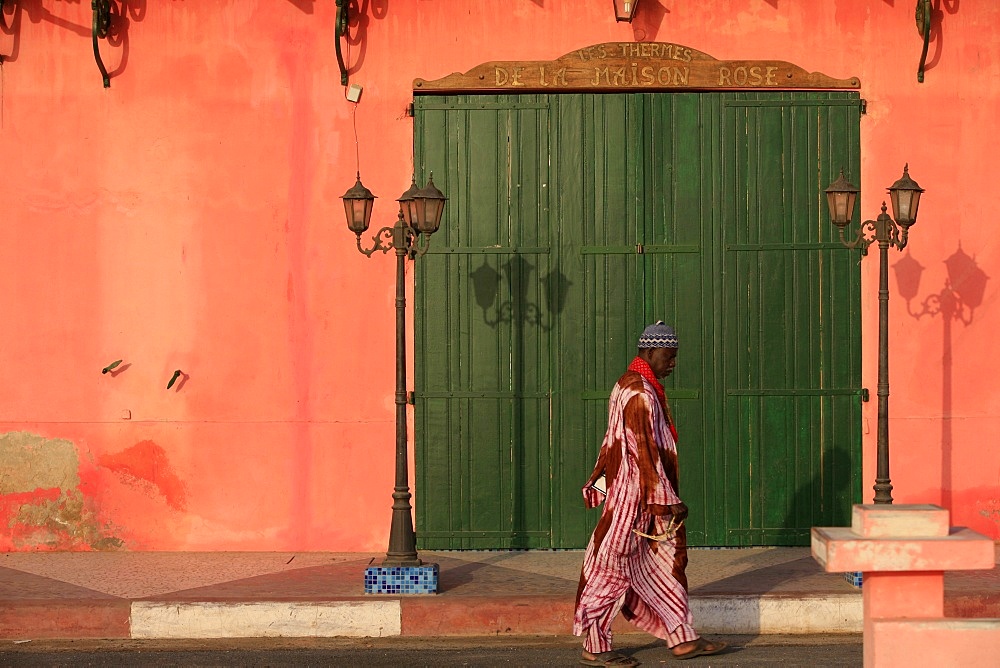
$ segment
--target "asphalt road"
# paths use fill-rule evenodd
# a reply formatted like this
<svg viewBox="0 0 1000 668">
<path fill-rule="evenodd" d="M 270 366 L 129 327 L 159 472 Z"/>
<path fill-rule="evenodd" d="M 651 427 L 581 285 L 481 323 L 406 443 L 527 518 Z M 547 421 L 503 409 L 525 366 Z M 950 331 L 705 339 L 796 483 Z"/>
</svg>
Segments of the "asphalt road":
<svg viewBox="0 0 1000 668">
<path fill-rule="evenodd" d="M 441 667 L 464 666 L 577 666 L 581 645 L 576 637 L 525 637 L 402 639 L 304 639 L 260 638 L 241 640 L 176 641 L 40 641 L 24 642 L 0 641 L 0 666 L 185 666 L 372 666 Z M 860 666 L 862 662 L 861 636 L 711 636 L 731 643 L 724 654 L 681 662 L 672 658 L 668 650 L 647 635 L 620 636 L 617 648 L 648 666 L 670 664 L 695 667 L 730 667 L 799 666 L 814 668 Z"/>
</svg>

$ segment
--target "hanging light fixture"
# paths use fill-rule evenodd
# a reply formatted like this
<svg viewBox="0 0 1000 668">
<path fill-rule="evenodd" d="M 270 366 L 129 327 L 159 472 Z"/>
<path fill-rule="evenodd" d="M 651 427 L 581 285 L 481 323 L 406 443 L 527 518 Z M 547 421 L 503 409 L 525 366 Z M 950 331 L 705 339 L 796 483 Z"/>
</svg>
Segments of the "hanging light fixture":
<svg viewBox="0 0 1000 668">
<path fill-rule="evenodd" d="M 613 0 L 616 21 L 621 22 L 632 22 L 638 1 L 639 0 Z"/>
<path fill-rule="evenodd" d="M 843 228 L 851 222 L 859 190 L 858 188 L 846 180 L 843 170 L 841 170 L 839 178 L 825 190 L 832 222 L 839 228 Z"/>
<path fill-rule="evenodd" d="M 916 220 L 920 195 L 924 192 L 915 181 L 911 179 L 908 173 L 908 164 L 905 164 L 902 177 L 887 189 L 890 196 L 894 220 L 905 228 L 909 228 Z"/>
<path fill-rule="evenodd" d="M 420 189 L 412 195 L 413 199 L 413 218 L 408 222 L 415 232 L 431 235 L 439 229 L 445 203 L 448 198 L 433 184 L 433 178 L 431 174 L 424 188 Z"/>
<path fill-rule="evenodd" d="M 345 193 L 342 197 L 345 209 L 349 229 L 357 235 L 360 241 L 360 235 L 368 229 L 372 212 L 375 197 L 370 190 L 363 185 L 360 179 L 360 173 L 358 173 L 356 184 Z"/>
</svg>

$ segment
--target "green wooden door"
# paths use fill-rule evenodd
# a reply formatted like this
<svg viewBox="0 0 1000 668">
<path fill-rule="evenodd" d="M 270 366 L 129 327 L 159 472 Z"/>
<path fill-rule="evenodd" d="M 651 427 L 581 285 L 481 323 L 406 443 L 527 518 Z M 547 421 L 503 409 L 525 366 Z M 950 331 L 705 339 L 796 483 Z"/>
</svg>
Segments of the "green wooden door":
<svg viewBox="0 0 1000 668">
<path fill-rule="evenodd" d="M 419 98 L 417 152 L 421 171 L 435 170 L 435 181 L 448 196 L 445 225 L 433 236 L 429 253 L 416 262 L 419 274 L 415 298 L 417 442 L 416 473 L 418 535 L 421 548 L 466 549 L 550 547 L 552 488 L 551 416 L 553 299 L 562 289 L 551 246 L 555 230 L 549 200 L 548 102 L 530 97 L 490 97 L 476 98 Z"/>
<path fill-rule="evenodd" d="M 664 95 L 562 95 L 555 100 L 560 110 L 555 152 L 560 182 L 558 206 L 562 223 L 560 263 L 571 284 L 582 288 L 567 296 L 558 339 L 559 390 L 555 404 L 560 436 L 556 474 L 561 503 L 554 505 L 554 542 L 559 545 L 578 545 L 586 541 L 597 513 L 580 513 L 580 482 L 588 477 L 607 424 L 607 406 L 610 390 L 635 354 L 638 335 L 647 324 L 661 318 L 675 325 L 689 342 L 704 339 L 702 236 L 707 214 L 699 175 L 704 159 L 698 132 L 702 96 L 695 94 Z M 685 439 L 705 444 L 703 410 L 704 363 L 701 345 L 683 345 L 683 362 L 667 382 L 674 415 L 685 424 Z M 703 484 L 703 475 L 685 477 L 683 493 L 695 495 Z"/>
<path fill-rule="evenodd" d="M 421 548 L 582 547 L 597 516 L 581 508 L 580 485 L 589 473 L 604 430 L 608 392 L 634 353 L 635 340 L 645 323 L 661 318 L 677 326 L 681 340 L 679 366 L 666 385 L 681 433 L 682 495 L 692 508 L 688 538 L 694 545 L 805 544 L 811 523 L 844 523 L 858 494 L 859 462 L 857 265 L 848 252 L 836 253 L 821 213 L 820 188 L 842 164 L 858 173 L 858 99 L 854 94 L 815 93 L 760 96 L 748 94 L 659 94 L 417 97 L 416 104 L 416 163 L 423 174 L 430 170 L 449 197 L 445 223 L 416 269 L 416 496 L 418 539 Z"/>
<path fill-rule="evenodd" d="M 722 416 L 721 440 L 726 450 L 723 483 L 717 489 L 725 522 L 708 527 L 709 542 L 731 545 L 808 545 L 810 525 L 849 524 L 851 503 L 860 500 L 860 270 L 856 256 L 844 252 L 825 213 L 821 191 L 841 166 L 859 174 L 859 100 L 854 94 L 778 94 L 737 94 L 720 97 L 719 149 L 726 158 L 718 173 L 719 238 L 713 245 L 722 280 L 718 286 L 717 388 Z"/>
</svg>

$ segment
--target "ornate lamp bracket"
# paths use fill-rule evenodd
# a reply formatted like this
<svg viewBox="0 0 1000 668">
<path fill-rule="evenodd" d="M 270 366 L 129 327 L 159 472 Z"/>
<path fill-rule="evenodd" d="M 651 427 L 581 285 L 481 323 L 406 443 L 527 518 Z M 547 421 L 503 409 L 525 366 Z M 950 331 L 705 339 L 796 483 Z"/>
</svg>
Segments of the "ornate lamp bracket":
<svg viewBox="0 0 1000 668">
<path fill-rule="evenodd" d="M 931 0 L 917 0 L 915 15 L 916 24 L 919 32 L 923 40 L 923 46 L 920 61 L 918 68 L 917 79 L 920 83 L 924 83 L 924 69 L 928 50 L 931 26 L 931 19 L 932 15 Z"/>
<path fill-rule="evenodd" d="M 341 84 L 345 86 L 348 84 L 348 67 L 345 63 L 342 51 L 341 42 L 341 38 L 346 38 L 348 29 L 349 17 L 349 0 L 336 0 L 337 13 L 335 21 L 335 52 L 341 75 Z"/>
<path fill-rule="evenodd" d="M 852 240 L 848 241 L 845 236 L 843 227 L 838 227 L 840 239 L 843 245 L 850 249 L 860 248 L 862 255 L 867 255 L 868 247 L 877 239 L 877 232 L 876 221 L 868 220 L 861 223 L 856 237 Z"/>
<path fill-rule="evenodd" d="M 370 257 L 376 252 L 380 251 L 386 253 L 394 248 L 393 241 L 393 227 L 382 227 L 372 238 L 373 244 L 370 248 L 366 249 L 362 246 L 361 238 L 361 234 L 357 232 L 357 247 L 359 251 L 368 257 Z"/>
<path fill-rule="evenodd" d="M 385 254 L 392 250 L 405 254 L 408 259 L 413 260 L 427 253 L 430 245 L 430 235 L 418 233 L 405 224 L 403 215 L 400 210 L 396 224 L 392 227 L 384 227 L 372 236 L 372 246 L 366 249 L 362 246 L 361 234 L 357 233 L 357 247 L 360 252 L 369 257 L 380 251 Z"/>
<path fill-rule="evenodd" d="M 902 250 L 906 247 L 908 239 L 908 228 L 897 224 L 887 213 L 887 205 L 883 202 L 880 215 L 874 220 L 866 220 L 861 223 L 856 237 L 852 240 L 848 241 L 844 234 L 844 227 L 838 227 L 840 239 L 844 246 L 850 249 L 860 248 L 862 255 L 867 255 L 869 246 L 876 242 Z"/>
<path fill-rule="evenodd" d="M 92 40 L 95 59 L 102 76 L 104 88 L 110 87 L 110 77 L 101 57 L 98 40 L 107 38 L 111 30 L 112 16 L 112 5 L 111 0 L 92 0 L 91 4 L 93 12 L 92 33 Z"/>
</svg>

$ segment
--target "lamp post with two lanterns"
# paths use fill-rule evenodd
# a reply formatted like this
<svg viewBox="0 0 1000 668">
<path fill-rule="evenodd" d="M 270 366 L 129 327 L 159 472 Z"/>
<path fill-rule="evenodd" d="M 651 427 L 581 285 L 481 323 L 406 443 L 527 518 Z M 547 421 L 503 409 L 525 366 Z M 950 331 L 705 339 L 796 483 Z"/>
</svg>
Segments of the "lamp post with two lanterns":
<svg viewBox="0 0 1000 668">
<path fill-rule="evenodd" d="M 847 181 L 842 170 L 838 179 L 825 189 L 832 223 L 837 226 L 841 242 L 848 248 L 860 248 L 864 256 L 872 243 L 878 242 L 880 259 L 879 282 L 879 333 L 877 393 L 878 399 L 877 459 L 874 504 L 892 504 L 891 483 L 889 471 L 888 408 L 889 387 L 888 376 L 888 249 L 891 245 L 901 250 L 907 245 L 909 228 L 915 223 L 922 189 L 910 178 L 906 164 L 902 177 L 887 189 L 890 196 L 893 215 L 889 216 L 884 201 L 877 219 L 862 222 L 855 238 L 849 241 L 845 236 L 845 228 L 852 220 L 859 189 Z"/>
<path fill-rule="evenodd" d="M 431 235 L 438 230 L 447 198 L 434 186 L 432 174 L 424 188 L 418 188 L 414 179 L 410 187 L 399 199 L 399 213 L 394 226 L 381 228 L 372 238 L 373 245 L 367 249 L 362 246 L 361 235 L 368 230 L 375 197 L 361 182 L 359 173 L 356 184 L 343 195 L 348 227 L 357 236 L 357 249 L 370 258 L 377 250 L 385 253 L 395 249 L 397 263 L 396 282 L 396 385 L 395 394 L 396 418 L 395 485 L 393 495 L 392 518 L 388 550 L 382 566 L 420 566 L 422 562 L 417 554 L 408 477 L 406 409 L 405 301 L 405 262 L 427 253 Z"/>
</svg>

